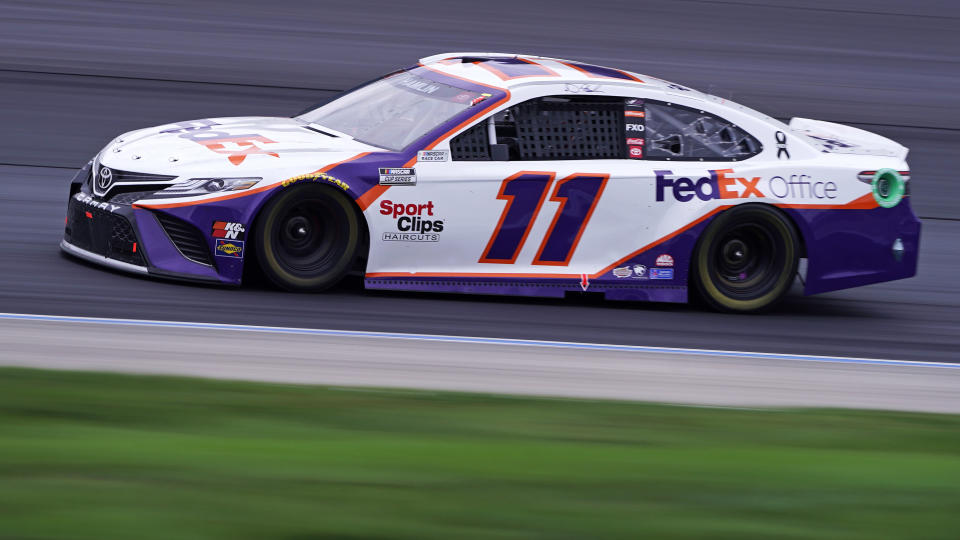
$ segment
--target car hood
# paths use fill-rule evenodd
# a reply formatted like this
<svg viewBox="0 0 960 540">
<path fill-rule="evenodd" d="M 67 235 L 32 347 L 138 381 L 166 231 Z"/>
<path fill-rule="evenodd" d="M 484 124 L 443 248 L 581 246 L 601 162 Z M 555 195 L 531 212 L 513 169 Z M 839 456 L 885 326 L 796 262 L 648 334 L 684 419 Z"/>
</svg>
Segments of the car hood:
<svg viewBox="0 0 960 540">
<path fill-rule="evenodd" d="M 115 169 L 178 176 L 199 174 L 210 175 L 238 175 L 250 174 L 258 170 L 294 167 L 301 163 L 322 164 L 330 153 L 353 153 L 383 150 L 293 118 L 271 117 L 235 117 L 193 120 L 133 131 L 116 138 L 99 153 L 99 163 Z"/>
</svg>

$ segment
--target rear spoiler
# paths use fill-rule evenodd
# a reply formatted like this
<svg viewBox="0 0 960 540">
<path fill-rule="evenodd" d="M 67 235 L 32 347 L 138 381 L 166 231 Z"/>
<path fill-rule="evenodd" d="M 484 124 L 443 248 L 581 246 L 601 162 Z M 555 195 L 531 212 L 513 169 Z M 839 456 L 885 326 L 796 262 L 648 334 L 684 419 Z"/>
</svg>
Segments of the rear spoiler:
<svg viewBox="0 0 960 540">
<path fill-rule="evenodd" d="M 868 131 L 841 124 L 796 117 L 791 119 L 789 126 L 792 132 L 804 136 L 815 146 L 822 151 L 832 153 L 838 153 L 885 156 L 895 157 L 902 160 L 906 159 L 909 149 L 890 139 Z"/>
</svg>

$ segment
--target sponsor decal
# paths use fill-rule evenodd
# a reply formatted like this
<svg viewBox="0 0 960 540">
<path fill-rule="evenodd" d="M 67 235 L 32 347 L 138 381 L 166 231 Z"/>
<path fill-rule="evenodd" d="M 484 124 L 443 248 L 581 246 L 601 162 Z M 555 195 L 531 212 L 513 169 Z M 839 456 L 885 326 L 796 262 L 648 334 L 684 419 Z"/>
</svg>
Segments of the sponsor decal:
<svg viewBox="0 0 960 540">
<path fill-rule="evenodd" d="M 238 240 L 232 240 L 216 239 L 215 254 L 218 256 L 234 258 L 243 258 L 244 245 L 244 241 Z"/>
<path fill-rule="evenodd" d="M 638 265 L 618 267 L 612 271 L 613 275 L 618 278 L 627 278 L 632 277 L 638 279 L 649 279 L 648 274 L 648 268 L 644 265 L 638 264 Z"/>
<path fill-rule="evenodd" d="M 440 234 L 444 229 L 444 221 L 440 219 L 430 219 L 435 216 L 434 211 L 435 207 L 432 201 L 424 203 L 396 203 L 390 200 L 382 200 L 380 206 L 380 214 L 395 220 L 396 232 L 384 232 L 381 239 L 385 241 L 438 242 Z"/>
<path fill-rule="evenodd" d="M 787 148 L 787 141 L 785 133 L 781 131 L 777 131 L 775 135 L 777 150 L 777 158 L 780 159 L 787 158 L 785 159 L 790 159 L 790 155 Z"/>
<path fill-rule="evenodd" d="M 856 146 L 852 144 L 839 140 L 830 137 L 815 135 L 807 133 L 807 136 L 820 141 L 829 149 L 838 148 L 852 148 Z"/>
<path fill-rule="evenodd" d="M 644 132 L 645 130 L 644 124 L 635 123 L 633 124 L 626 124 L 626 132 Z"/>
<path fill-rule="evenodd" d="M 234 240 L 245 240 L 245 228 L 243 224 L 239 223 L 223 221 L 214 221 L 212 228 L 212 237 Z"/>
<path fill-rule="evenodd" d="M 114 212 L 120 208 L 120 206 L 96 200 L 92 196 L 79 192 L 74 195 L 74 199 L 80 202 L 91 206 L 98 209 L 106 210 L 110 212 Z"/>
<path fill-rule="evenodd" d="M 639 111 L 627 110 L 624 113 L 626 117 L 640 118 L 644 118 L 645 117 L 645 113 L 643 111 Z"/>
<path fill-rule="evenodd" d="M 566 83 L 564 92 L 577 93 L 602 93 L 603 91 L 600 84 L 590 83 Z"/>
<path fill-rule="evenodd" d="M 762 177 L 735 177 L 733 169 L 707 170 L 708 175 L 695 180 L 684 177 L 673 177 L 673 172 L 669 170 L 656 170 L 656 201 L 664 201 L 668 193 L 677 201 L 688 202 L 696 198 L 702 201 L 721 199 L 758 198 L 770 197 L 780 199 L 795 199 L 820 200 L 837 198 L 838 187 L 835 182 L 816 180 L 807 174 L 776 175 L 764 180 Z"/>
<path fill-rule="evenodd" d="M 416 185 L 416 176 L 414 168 L 379 168 L 379 185 Z"/>
<path fill-rule="evenodd" d="M 648 270 L 650 279 L 673 279 L 674 275 L 674 268 L 652 268 Z"/>
<path fill-rule="evenodd" d="M 437 242 L 439 239 L 439 235 L 435 234 L 397 233 L 399 232 L 384 232 L 382 238 L 383 241 L 393 241 L 416 242 Z"/>
<path fill-rule="evenodd" d="M 645 103 L 644 102 L 643 98 L 627 98 L 625 102 L 627 106 L 641 106 Z"/>
<path fill-rule="evenodd" d="M 282 187 L 286 187 L 297 182 L 304 181 L 324 181 L 333 184 L 345 191 L 350 190 L 350 185 L 328 174 L 319 171 L 293 177 L 285 180 L 281 184 Z"/>
<path fill-rule="evenodd" d="M 668 254 L 660 254 L 656 259 L 656 266 L 661 267 L 670 267 L 674 266 L 674 260 L 672 256 Z"/>
<path fill-rule="evenodd" d="M 635 159 L 641 159 L 643 156 L 643 146 L 629 146 L 628 149 L 629 153 L 629 157 Z"/>
<path fill-rule="evenodd" d="M 767 184 L 767 192 L 774 197 L 779 198 L 822 199 L 835 199 L 838 187 L 834 181 L 813 181 L 809 175 L 803 174 L 794 174 L 787 177 L 777 175 L 770 178 Z"/>
<path fill-rule="evenodd" d="M 488 93 L 484 93 L 476 97 L 471 100 L 469 106 L 474 106 L 484 101 L 493 95 Z"/>
<path fill-rule="evenodd" d="M 259 144 L 272 144 L 277 142 L 255 133 L 235 134 L 215 129 L 219 124 L 207 119 L 175 123 L 176 128 L 167 129 L 160 132 L 166 134 L 179 134 L 178 137 L 192 141 L 202 145 L 214 152 L 227 156 L 229 162 L 238 166 L 243 163 L 248 155 L 258 154 L 279 157 L 278 153 L 262 148 Z"/>
<path fill-rule="evenodd" d="M 644 144 L 644 139 L 642 138 L 628 138 L 626 139 L 626 143 L 627 145 L 636 146 L 643 146 Z"/>
<path fill-rule="evenodd" d="M 417 158 L 418 162 L 444 162 L 449 161 L 449 152 L 445 150 L 422 150 L 418 152 Z"/>
<path fill-rule="evenodd" d="M 669 83 L 665 85 L 667 86 L 666 87 L 672 90 L 683 91 L 687 91 L 687 92 L 691 91 L 690 89 L 674 83 Z"/>
<path fill-rule="evenodd" d="M 466 102 L 471 99 L 474 94 L 470 92 L 461 92 L 452 98 L 452 102 L 462 103 Z"/>
<path fill-rule="evenodd" d="M 674 199 L 681 202 L 686 202 L 691 200 L 695 197 L 702 201 L 721 199 L 750 198 L 751 196 L 759 198 L 766 197 L 757 187 L 762 177 L 745 178 L 729 176 L 735 174 L 732 169 L 708 170 L 709 176 L 702 177 L 694 181 L 690 178 L 682 177 L 672 178 L 673 172 L 669 170 L 656 170 L 656 201 L 663 201 L 667 192 L 671 193 Z"/>
</svg>

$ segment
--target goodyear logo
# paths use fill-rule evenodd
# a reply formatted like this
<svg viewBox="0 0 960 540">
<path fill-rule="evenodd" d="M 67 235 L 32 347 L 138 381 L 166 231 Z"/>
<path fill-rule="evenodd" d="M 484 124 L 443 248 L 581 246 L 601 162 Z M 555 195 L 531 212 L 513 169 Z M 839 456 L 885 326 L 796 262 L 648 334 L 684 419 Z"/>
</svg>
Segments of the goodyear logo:
<svg viewBox="0 0 960 540">
<path fill-rule="evenodd" d="M 304 181 L 325 181 L 337 186 L 345 191 L 350 190 L 350 185 L 332 176 L 322 172 L 315 172 L 292 177 L 281 182 L 282 187 L 286 187 L 297 182 Z"/>
<path fill-rule="evenodd" d="M 219 239 L 216 241 L 215 254 L 218 256 L 236 258 L 243 258 L 244 241 L 232 240 L 225 240 Z"/>
</svg>

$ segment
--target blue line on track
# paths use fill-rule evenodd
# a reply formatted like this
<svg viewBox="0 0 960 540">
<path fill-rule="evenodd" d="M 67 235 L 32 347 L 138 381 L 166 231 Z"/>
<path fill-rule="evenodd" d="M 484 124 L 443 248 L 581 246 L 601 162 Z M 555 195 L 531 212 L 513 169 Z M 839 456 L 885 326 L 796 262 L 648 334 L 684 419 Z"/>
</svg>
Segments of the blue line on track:
<svg viewBox="0 0 960 540">
<path fill-rule="evenodd" d="M 400 333 L 365 331 L 280 327 L 211 323 L 87 317 L 0 313 L 0 320 L 14 320 L 154 327 L 256 332 L 363 338 L 412 340 L 495 345 L 544 347 L 587 350 L 690 355 L 721 356 L 728 357 L 797 361 L 890 366 L 931 367 L 960 369 L 960 363 L 954 363 L 804 355 L 700 349 L 677 348 L 537 340 Z"/>
</svg>

